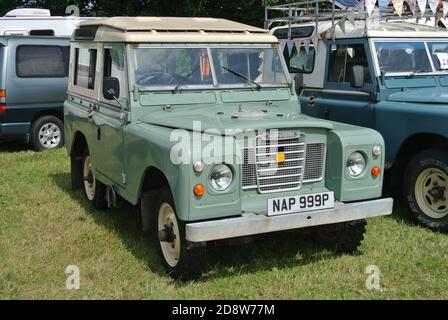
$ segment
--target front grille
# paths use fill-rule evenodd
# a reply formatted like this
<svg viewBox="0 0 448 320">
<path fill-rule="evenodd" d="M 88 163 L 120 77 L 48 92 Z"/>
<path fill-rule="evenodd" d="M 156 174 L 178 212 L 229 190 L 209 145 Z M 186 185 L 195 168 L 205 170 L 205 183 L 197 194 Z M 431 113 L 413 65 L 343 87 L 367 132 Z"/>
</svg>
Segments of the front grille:
<svg viewBox="0 0 448 320">
<path fill-rule="evenodd" d="M 292 132 L 278 132 L 274 134 L 267 134 L 257 137 L 255 157 L 257 184 L 260 193 L 264 193 L 283 190 L 295 190 L 300 189 L 303 179 L 305 163 L 305 135 L 300 132 L 290 131 Z M 281 155 L 281 161 L 277 158 Z"/>
<path fill-rule="evenodd" d="M 323 174 L 325 166 L 325 150 L 326 152 L 325 144 L 322 143 L 318 144 L 311 144 L 307 145 L 306 160 L 305 171 L 304 182 L 314 182 L 319 181 L 323 178 Z"/>
<path fill-rule="evenodd" d="M 322 180 L 325 167 L 326 147 L 324 143 L 309 144 L 305 146 L 305 134 L 293 131 L 298 135 L 294 138 L 288 137 L 283 131 L 280 139 L 274 139 L 270 140 L 265 137 L 258 137 L 256 148 L 247 148 L 242 150 L 243 161 L 242 172 L 242 185 L 243 189 L 254 189 L 258 188 L 261 193 L 300 189 L 303 182 L 304 183 L 314 182 Z M 277 155 L 281 152 L 285 152 L 285 162 L 277 163 Z"/>
</svg>

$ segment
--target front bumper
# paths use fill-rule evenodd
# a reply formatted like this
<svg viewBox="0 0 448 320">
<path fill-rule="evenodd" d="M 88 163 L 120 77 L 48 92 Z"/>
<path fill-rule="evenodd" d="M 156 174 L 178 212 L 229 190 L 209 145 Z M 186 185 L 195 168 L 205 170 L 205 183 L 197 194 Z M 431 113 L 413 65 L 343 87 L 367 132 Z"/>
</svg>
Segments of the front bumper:
<svg viewBox="0 0 448 320">
<path fill-rule="evenodd" d="M 391 215 L 393 208 L 393 198 L 384 199 L 346 204 L 340 202 L 332 209 L 270 217 L 264 215 L 260 215 L 247 213 L 240 217 L 234 218 L 187 224 L 186 229 L 186 240 L 193 242 L 203 242 L 233 238 L 280 231 L 297 229 L 323 225 L 353 221 L 375 217 Z"/>
</svg>

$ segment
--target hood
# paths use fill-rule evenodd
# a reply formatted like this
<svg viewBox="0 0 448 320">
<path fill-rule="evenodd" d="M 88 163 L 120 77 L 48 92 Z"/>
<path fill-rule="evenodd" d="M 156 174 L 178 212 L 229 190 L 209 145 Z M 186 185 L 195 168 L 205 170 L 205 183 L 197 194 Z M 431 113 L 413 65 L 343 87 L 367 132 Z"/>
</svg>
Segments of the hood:
<svg viewBox="0 0 448 320">
<path fill-rule="evenodd" d="M 389 95 L 387 99 L 388 101 L 399 102 L 414 103 L 437 104 L 448 104 L 448 92 L 447 88 L 442 88 L 438 87 L 436 88 L 412 89 L 408 89 L 404 91 L 396 92 Z"/>
<path fill-rule="evenodd" d="M 237 133 L 230 133 L 225 130 L 232 130 L 236 131 L 241 130 L 283 129 L 302 128 L 321 128 L 330 130 L 334 128 L 330 122 L 323 120 L 309 117 L 302 114 L 284 112 L 284 109 L 276 109 L 264 106 L 247 108 L 235 106 L 211 105 L 210 106 L 192 107 L 175 107 L 170 111 L 159 110 L 144 116 L 141 120 L 142 123 L 161 126 L 176 129 L 184 129 L 192 131 L 202 131 L 210 130 L 218 131 L 222 134 L 233 135 Z"/>
</svg>

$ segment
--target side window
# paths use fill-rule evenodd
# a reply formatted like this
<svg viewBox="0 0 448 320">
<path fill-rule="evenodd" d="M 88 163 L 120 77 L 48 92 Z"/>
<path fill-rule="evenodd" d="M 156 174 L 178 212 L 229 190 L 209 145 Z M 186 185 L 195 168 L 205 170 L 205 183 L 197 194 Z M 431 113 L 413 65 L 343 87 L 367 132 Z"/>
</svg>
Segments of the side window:
<svg viewBox="0 0 448 320">
<path fill-rule="evenodd" d="M 65 78 L 68 74 L 69 52 L 69 46 L 45 46 L 25 45 L 17 46 L 16 57 L 16 72 L 18 77 L 23 78 Z"/>
<path fill-rule="evenodd" d="M 75 48 L 75 64 L 74 81 L 74 85 L 84 88 L 92 90 L 94 89 L 96 68 L 97 53 L 97 49 Z"/>
<path fill-rule="evenodd" d="M 352 68 L 356 65 L 360 65 L 364 67 L 364 83 L 372 83 L 366 52 L 363 44 L 355 44 L 347 45 L 337 45 L 337 49 L 331 51 L 329 60 L 328 81 L 335 83 L 351 83 L 352 79 Z"/>
<path fill-rule="evenodd" d="M 126 73 L 125 56 L 125 46 L 121 44 L 109 44 L 105 45 L 103 57 L 104 57 L 103 72 L 103 80 L 106 78 L 114 78 L 118 79 L 120 86 L 120 93 L 118 99 L 122 104 L 126 105 L 128 92 Z M 102 100 L 105 101 L 104 96 L 102 96 Z M 108 102 L 115 103 L 114 101 L 110 101 Z"/>
<path fill-rule="evenodd" d="M 289 43 L 285 47 L 284 56 L 290 73 L 312 73 L 314 69 L 315 59 L 315 48 L 311 44 L 307 50 L 303 44 L 302 44 L 299 51 L 293 43 Z"/>
</svg>

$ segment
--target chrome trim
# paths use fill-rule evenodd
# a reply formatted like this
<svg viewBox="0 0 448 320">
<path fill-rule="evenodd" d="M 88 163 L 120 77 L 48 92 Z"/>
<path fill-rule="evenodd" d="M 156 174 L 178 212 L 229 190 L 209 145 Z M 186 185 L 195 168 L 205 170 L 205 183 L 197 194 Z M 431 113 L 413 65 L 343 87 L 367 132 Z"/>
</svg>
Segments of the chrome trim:
<svg viewBox="0 0 448 320">
<path fill-rule="evenodd" d="M 306 141 L 306 137 L 305 133 L 299 130 L 289 130 L 277 132 L 275 136 L 270 133 L 265 133 L 256 137 L 255 150 L 255 175 L 257 183 L 257 189 L 260 194 L 267 194 L 277 192 L 297 191 L 302 188 L 305 173 L 306 153 L 306 142 L 300 142 L 300 140 Z M 287 159 L 291 161 L 284 161 L 287 162 L 302 161 L 303 165 L 300 173 L 293 176 L 289 175 L 275 175 L 263 177 L 259 177 L 262 172 L 267 172 L 259 168 L 260 165 L 272 163 L 277 163 L 277 161 L 269 160 L 258 161 L 258 157 L 264 157 L 278 154 L 278 152 L 270 153 L 257 153 L 258 147 L 260 146 L 259 141 L 273 140 L 277 140 L 277 145 L 264 146 L 265 149 L 278 147 L 280 145 L 280 141 L 285 141 L 295 139 L 299 141 L 293 145 L 299 147 L 303 147 L 303 150 L 289 151 L 283 152 L 286 154 L 301 154 L 304 156 L 291 159 Z M 277 183 L 263 184 L 265 181 L 270 180 L 286 178 L 293 178 L 297 176 L 297 181 L 292 181 Z M 286 186 L 298 185 L 294 187 L 282 188 L 278 188 L 267 190 L 262 190 L 274 187 L 279 187 L 283 185 Z"/>
<path fill-rule="evenodd" d="M 384 199 L 346 204 L 339 202 L 336 203 L 335 208 L 331 209 L 269 217 L 265 215 L 250 213 L 243 214 L 241 217 L 194 223 L 190 223 L 186 225 L 186 240 L 193 242 L 203 242 L 233 238 L 274 232 L 288 230 L 298 229 L 316 226 L 347 222 L 376 217 L 391 215 L 393 208 L 393 198 Z"/>
</svg>

